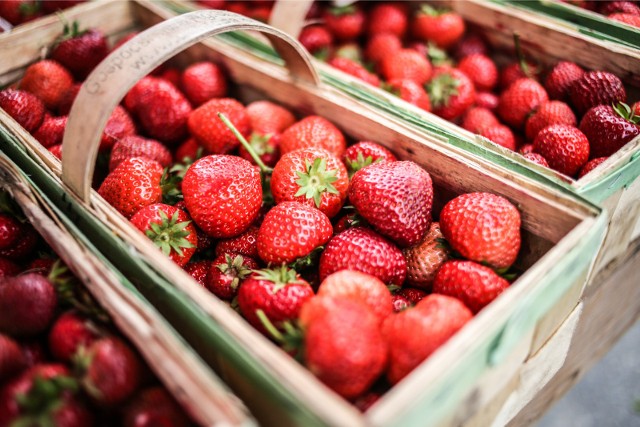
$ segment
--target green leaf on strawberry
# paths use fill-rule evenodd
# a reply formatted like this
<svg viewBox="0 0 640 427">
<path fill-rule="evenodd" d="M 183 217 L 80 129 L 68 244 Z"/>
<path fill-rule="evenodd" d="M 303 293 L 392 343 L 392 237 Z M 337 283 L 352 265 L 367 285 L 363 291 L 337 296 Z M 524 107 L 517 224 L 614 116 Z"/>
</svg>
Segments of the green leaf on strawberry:
<svg viewBox="0 0 640 427">
<path fill-rule="evenodd" d="M 612 105 L 613 109 L 619 116 L 632 123 L 636 124 L 640 123 L 640 115 L 635 114 L 635 113 L 627 103 L 620 102 Z"/>
<path fill-rule="evenodd" d="M 277 268 L 257 270 L 256 279 L 265 280 L 276 284 L 272 290 L 272 293 L 275 294 L 287 285 L 295 283 L 301 283 L 302 281 L 298 279 L 298 275 L 297 271 L 284 265 Z"/>
<path fill-rule="evenodd" d="M 296 182 L 300 187 L 295 197 L 304 195 L 308 199 L 313 199 L 315 203 L 316 207 L 320 207 L 322 194 L 326 192 L 329 193 L 339 195 L 339 193 L 332 183 L 338 180 L 337 174 L 337 170 L 326 171 L 326 159 L 322 158 L 316 158 L 312 165 L 309 161 L 305 161 L 306 172 L 295 171 L 299 178 Z"/>
<path fill-rule="evenodd" d="M 150 229 L 146 230 L 145 234 L 153 241 L 155 245 L 159 247 L 166 256 L 170 255 L 172 248 L 179 256 L 183 256 L 183 249 L 188 248 L 194 248 L 195 246 L 185 238 L 191 234 L 184 229 L 192 222 L 189 221 L 178 222 L 179 210 L 175 211 L 170 219 L 163 210 L 159 210 L 158 212 L 161 219 L 161 223 L 153 222 L 150 223 Z"/>
</svg>

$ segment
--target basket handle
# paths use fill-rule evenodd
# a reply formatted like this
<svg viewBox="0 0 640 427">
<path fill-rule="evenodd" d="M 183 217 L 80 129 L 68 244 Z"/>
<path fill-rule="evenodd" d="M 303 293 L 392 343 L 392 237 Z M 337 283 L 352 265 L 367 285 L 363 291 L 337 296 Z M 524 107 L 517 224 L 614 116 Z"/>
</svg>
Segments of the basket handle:
<svg viewBox="0 0 640 427">
<path fill-rule="evenodd" d="M 263 32 L 283 59 L 293 79 L 315 85 L 319 85 L 319 79 L 307 52 L 295 39 L 283 32 L 260 22 L 234 13 L 216 10 L 200 10 L 175 17 L 149 28 L 128 41 L 108 56 L 96 67 L 83 84 L 71 109 L 63 140 L 62 180 L 67 187 L 85 202 L 89 203 L 91 191 L 91 182 L 95 166 L 101 134 L 112 111 L 134 85 L 163 62 L 205 38 L 228 31 L 249 30 Z"/>
</svg>

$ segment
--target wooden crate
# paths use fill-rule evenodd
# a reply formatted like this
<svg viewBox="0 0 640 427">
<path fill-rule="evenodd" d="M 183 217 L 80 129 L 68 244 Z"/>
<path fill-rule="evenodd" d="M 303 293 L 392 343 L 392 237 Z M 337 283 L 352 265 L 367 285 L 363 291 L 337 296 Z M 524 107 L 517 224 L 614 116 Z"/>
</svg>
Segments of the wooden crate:
<svg viewBox="0 0 640 427">
<path fill-rule="evenodd" d="M 184 15 L 160 24 L 128 42 L 106 59 L 90 76 L 73 107 L 64 142 L 63 166 L 10 118 L 0 111 L 0 120 L 7 129 L 2 147 L 37 178 L 59 207 L 126 273 L 139 278 L 141 291 L 220 374 L 251 409 L 261 423 L 276 425 L 437 425 L 456 415 L 456 420 L 469 419 L 505 385 L 575 306 L 605 229 L 604 219 L 598 208 L 558 187 L 545 188 L 527 176 L 515 176 L 507 169 L 479 158 L 471 160 L 462 150 L 411 129 L 319 82 L 305 52 L 290 37 L 234 15 L 205 11 L 197 15 Z M 194 282 L 192 278 L 160 254 L 154 246 L 89 187 L 99 136 L 109 113 L 131 86 L 150 70 L 183 49 L 213 33 L 230 29 L 260 29 L 285 40 L 273 39 L 292 72 L 218 39 L 207 39 L 174 59 L 179 62 L 207 58 L 221 62 L 248 97 L 265 96 L 301 113 L 314 113 L 326 117 L 354 139 L 374 139 L 395 151 L 400 158 L 415 160 L 431 174 L 439 204 L 456 194 L 474 191 L 490 191 L 508 197 L 522 212 L 524 242 L 519 264 L 528 270 L 511 287 L 430 358 L 363 415 L 331 391 L 252 328 L 232 310 Z M 170 14 L 155 2 L 111 2 L 98 12 L 104 19 L 125 14 L 141 28 L 160 22 Z"/>
<path fill-rule="evenodd" d="M 195 421 L 202 425 L 251 426 L 255 423 L 244 406 L 161 316 L 133 289 L 131 284 L 89 247 L 82 243 L 78 235 L 71 231 L 72 225 L 56 208 L 48 203 L 45 196 L 41 194 L 5 155 L 0 152 L 0 189 L 9 192 L 20 207 L 31 224 L 71 270 L 83 283 L 99 304 L 104 308 L 120 331 L 133 343 L 152 370 Z"/>
</svg>

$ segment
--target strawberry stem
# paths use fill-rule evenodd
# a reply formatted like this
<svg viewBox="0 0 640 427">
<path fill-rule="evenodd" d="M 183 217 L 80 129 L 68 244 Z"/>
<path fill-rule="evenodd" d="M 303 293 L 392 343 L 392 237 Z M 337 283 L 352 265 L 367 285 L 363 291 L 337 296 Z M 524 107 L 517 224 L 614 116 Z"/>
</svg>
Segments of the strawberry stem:
<svg viewBox="0 0 640 427">
<path fill-rule="evenodd" d="M 523 73 L 526 77 L 531 78 L 532 76 L 531 74 L 523 52 L 520 43 L 520 38 L 519 33 L 515 32 L 513 33 L 514 43 L 515 49 L 518 62 Z"/>
<path fill-rule="evenodd" d="M 267 317 L 263 310 L 260 309 L 256 310 L 256 315 L 259 319 L 265 328 L 277 342 L 284 344 L 286 340 L 280 332 Z"/>
<path fill-rule="evenodd" d="M 273 169 L 265 165 L 263 161 L 255 151 L 251 145 L 223 113 L 218 113 L 218 116 L 222 121 L 236 137 L 251 156 L 256 163 L 259 167 L 262 173 L 269 175 L 273 172 Z"/>
</svg>

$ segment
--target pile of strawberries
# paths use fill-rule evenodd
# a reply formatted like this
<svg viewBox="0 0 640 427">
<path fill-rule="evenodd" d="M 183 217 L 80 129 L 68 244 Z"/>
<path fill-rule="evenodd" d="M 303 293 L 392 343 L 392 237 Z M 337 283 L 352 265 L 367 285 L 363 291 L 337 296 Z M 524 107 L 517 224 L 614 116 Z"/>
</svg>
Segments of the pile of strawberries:
<svg viewBox="0 0 640 427">
<path fill-rule="evenodd" d="M 31 426 L 86 427 L 94 425 L 149 426 L 185 426 L 192 424 L 171 396 L 157 381 L 139 356 L 114 327 L 106 313 L 99 307 L 74 276 L 61 262 L 11 202 L 6 193 L 1 193 L 0 220 L 0 427 L 20 425 Z"/>
<path fill-rule="evenodd" d="M 85 1 L 86 0 L 2 0 L 0 3 L 0 33 L 6 31 L 11 30 L 11 28 L 38 18 L 47 15 L 69 8 Z"/>
<path fill-rule="evenodd" d="M 638 6 L 636 1 L 630 1 L 608 0 L 604 1 L 600 0 L 560 0 L 572 5 L 596 12 L 606 16 L 610 19 L 632 26 L 640 28 L 640 7 Z"/>
</svg>

